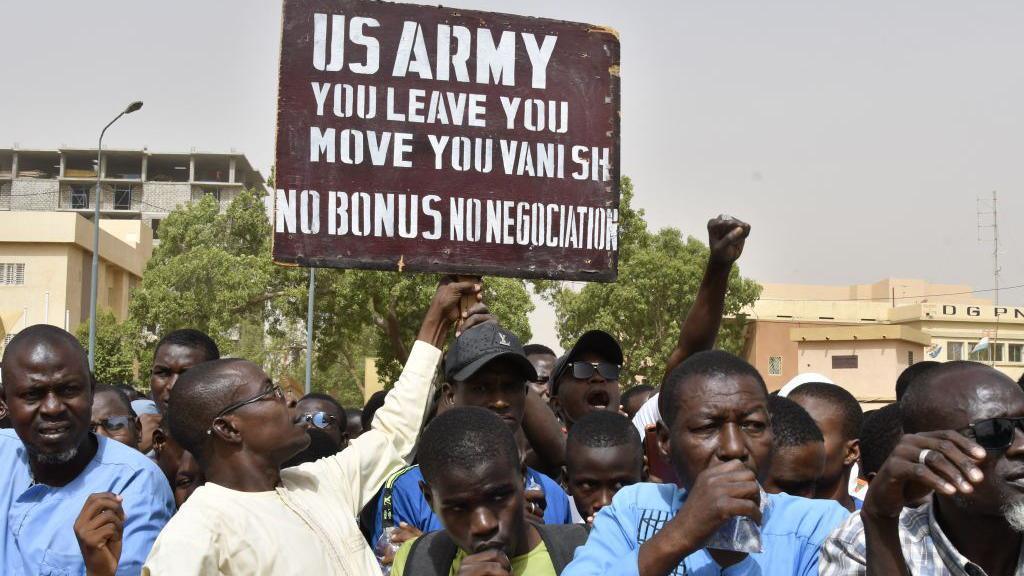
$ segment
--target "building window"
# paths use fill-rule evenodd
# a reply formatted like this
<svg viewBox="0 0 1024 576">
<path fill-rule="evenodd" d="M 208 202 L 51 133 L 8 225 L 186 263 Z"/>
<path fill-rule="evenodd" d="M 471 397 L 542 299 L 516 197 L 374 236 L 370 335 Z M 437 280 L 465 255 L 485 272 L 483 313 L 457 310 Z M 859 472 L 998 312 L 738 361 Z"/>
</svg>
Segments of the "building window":
<svg viewBox="0 0 1024 576">
<path fill-rule="evenodd" d="M 832 356 L 832 369 L 858 369 L 858 355 L 840 355 L 838 356 Z"/>
<path fill-rule="evenodd" d="M 1018 344 L 1009 344 L 1009 361 L 1011 362 L 1018 363 L 1022 362 L 1022 350 L 1024 350 L 1024 345 Z"/>
<path fill-rule="evenodd" d="M 73 185 L 71 188 L 71 209 L 88 209 L 90 204 L 90 191 L 88 186 L 80 185 Z"/>
<path fill-rule="evenodd" d="M 907 361 L 909 367 L 915 363 L 914 352 L 912 351 L 908 351 L 907 354 Z"/>
<path fill-rule="evenodd" d="M 10 343 L 13 339 L 15 335 L 13 334 L 8 334 L 4 337 L 3 342 L 3 346 L 6 348 Z"/>
<path fill-rule="evenodd" d="M 768 369 L 768 374 L 771 376 L 780 376 L 782 373 L 782 356 L 772 356 L 769 358 Z"/>
<path fill-rule="evenodd" d="M 947 361 L 953 361 L 962 360 L 964 356 L 963 351 L 964 342 L 951 342 L 953 341 L 947 343 Z"/>
<path fill-rule="evenodd" d="M 24 285 L 24 277 L 25 263 L 0 263 L 0 285 L 12 286 L 17 285 Z"/>
<path fill-rule="evenodd" d="M 998 343 L 991 346 L 992 352 L 994 356 L 994 361 L 998 362 L 1002 362 L 1004 359 L 1004 343 Z"/>
<path fill-rule="evenodd" d="M 986 362 L 990 360 L 991 356 L 991 346 L 977 352 L 973 351 L 980 342 L 970 342 L 967 344 L 967 348 L 969 355 L 969 359 L 972 360 Z"/>
<path fill-rule="evenodd" d="M 114 210 L 131 210 L 132 204 L 132 188 L 129 186 L 116 186 L 114 189 Z"/>
</svg>

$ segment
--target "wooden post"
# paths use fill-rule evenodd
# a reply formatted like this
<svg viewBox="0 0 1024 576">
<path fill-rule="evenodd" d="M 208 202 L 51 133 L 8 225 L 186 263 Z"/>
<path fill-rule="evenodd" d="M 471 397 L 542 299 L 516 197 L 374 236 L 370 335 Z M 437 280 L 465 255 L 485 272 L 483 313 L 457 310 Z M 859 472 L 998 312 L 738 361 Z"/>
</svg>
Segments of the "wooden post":
<svg viewBox="0 0 1024 576">
<path fill-rule="evenodd" d="M 461 327 L 462 321 L 462 314 L 467 312 L 472 306 L 478 302 L 477 298 L 475 294 L 471 294 L 462 296 L 459 308 L 460 312 L 460 318 L 456 325 L 457 330 Z M 483 289 L 483 279 L 479 276 L 456 275 L 457 282 L 474 282 L 481 285 L 481 294 Z"/>
</svg>

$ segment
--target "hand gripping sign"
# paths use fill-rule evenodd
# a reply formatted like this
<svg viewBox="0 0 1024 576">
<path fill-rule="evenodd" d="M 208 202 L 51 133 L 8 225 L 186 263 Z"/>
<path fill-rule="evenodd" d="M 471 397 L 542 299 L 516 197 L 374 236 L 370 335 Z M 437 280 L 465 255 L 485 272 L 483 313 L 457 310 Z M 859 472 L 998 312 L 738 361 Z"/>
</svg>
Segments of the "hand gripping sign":
<svg viewBox="0 0 1024 576">
<path fill-rule="evenodd" d="M 619 189 L 619 41 L 614 31 L 591 25 L 475 11 L 360 0 L 285 0 L 280 68 L 274 207 L 274 260 L 281 264 L 574 280 L 612 281 L 616 278 Z"/>
</svg>

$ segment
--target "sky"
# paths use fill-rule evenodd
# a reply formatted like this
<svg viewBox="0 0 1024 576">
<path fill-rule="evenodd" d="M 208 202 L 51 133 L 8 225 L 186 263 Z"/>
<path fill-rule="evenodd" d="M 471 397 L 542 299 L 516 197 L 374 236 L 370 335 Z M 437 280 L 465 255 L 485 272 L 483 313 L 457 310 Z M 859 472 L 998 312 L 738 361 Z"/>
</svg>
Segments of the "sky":
<svg viewBox="0 0 1024 576">
<path fill-rule="evenodd" d="M 970 3 L 946 0 L 729 2 L 564 0 L 458 0 L 446 5 L 608 25 L 620 32 L 622 83 L 621 172 L 634 180 L 637 205 L 646 210 L 651 229 L 672 226 L 706 241 L 706 220 L 722 212 L 747 220 L 754 228 L 739 266 L 744 275 L 763 282 L 827 284 L 869 283 L 890 277 L 968 284 L 980 290 L 993 287 L 992 244 L 978 241 L 977 199 L 998 192 L 1003 287 L 1024 284 L 1024 260 L 1017 249 L 1024 237 L 1018 222 L 1024 214 L 1024 33 L 1024 3 L 998 0 Z M 141 98 L 146 106 L 108 131 L 105 146 L 170 151 L 188 149 L 243 152 L 265 176 L 273 163 L 281 2 L 272 0 L 183 0 L 141 3 L 137 0 L 49 1 L 8 0 L 0 6 L 6 26 L 0 40 L 5 80 L 0 91 L 0 147 L 93 146 L 101 128 L 129 102 Z M 531 318 L 535 340 L 556 344 L 553 311 L 542 305 Z M 1024 288 L 1003 291 L 1002 303 L 1024 305 Z"/>
</svg>

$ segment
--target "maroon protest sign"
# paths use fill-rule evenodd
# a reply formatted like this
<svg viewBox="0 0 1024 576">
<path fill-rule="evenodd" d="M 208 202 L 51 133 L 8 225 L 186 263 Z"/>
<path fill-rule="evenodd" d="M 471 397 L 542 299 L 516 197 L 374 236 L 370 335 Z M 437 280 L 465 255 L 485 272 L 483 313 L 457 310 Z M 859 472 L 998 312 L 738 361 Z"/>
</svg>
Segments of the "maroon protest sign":
<svg viewBox="0 0 1024 576">
<path fill-rule="evenodd" d="M 619 44 L 615 33 L 603 27 L 526 17 L 434 7 L 355 0 L 285 0 L 280 69 L 273 255 L 276 262 L 302 265 L 604 281 L 616 278 L 619 189 Z"/>
</svg>

